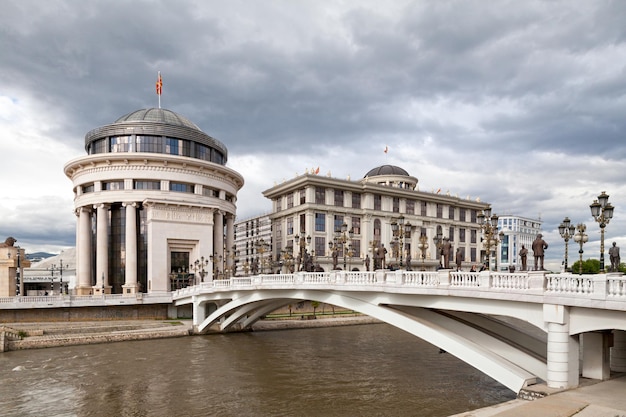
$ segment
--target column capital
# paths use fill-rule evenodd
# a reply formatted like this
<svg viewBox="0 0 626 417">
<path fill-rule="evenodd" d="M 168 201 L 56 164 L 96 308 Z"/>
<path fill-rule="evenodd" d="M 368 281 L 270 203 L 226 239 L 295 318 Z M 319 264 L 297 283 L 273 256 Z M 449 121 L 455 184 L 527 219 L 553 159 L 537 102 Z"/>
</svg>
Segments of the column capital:
<svg viewBox="0 0 626 417">
<path fill-rule="evenodd" d="M 107 209 L 110 205 L 111 204 L 103 203 L 98 203 L 93 205 L 93 209 Z"/>
<path fill-rule="evenodd" d="M 139 207 L 138 206 L 138 203 L 133 201 L 134 202 L 122 202 L 122 206 L 124 207 L 131 206 L 135 208 Z"/>
</svg>

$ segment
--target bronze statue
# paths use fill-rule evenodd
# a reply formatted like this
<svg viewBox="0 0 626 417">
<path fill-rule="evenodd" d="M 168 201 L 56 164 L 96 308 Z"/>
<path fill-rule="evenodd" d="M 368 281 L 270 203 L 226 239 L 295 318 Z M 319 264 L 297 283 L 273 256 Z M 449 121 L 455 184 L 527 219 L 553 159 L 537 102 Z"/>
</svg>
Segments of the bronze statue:
<svg viewBox="0 0 626 417">
<path fill-rule="evenodd" d="M 365 263 L 366 271 L 370 271 L 370 260 L 369 255 L 366 255 L 364 262 Z"/>
<path fill-rule="evenodd" d="M 406 269 L 407 271 L 411 271 L 411 264 L 412 258 L 410 252 L 408 252 L 406 258 Z"/>
<path fill-rule="evenodd" d="M 337 248 L 335 246 L 332 251 L 332 258 L 333 270 L 337 270 L 339 252 Z"/>
<path fill-rule="evenodd" d="M 616 246 L 616 242 L 612 242 L 612 246 L 609 250 L 610 259 L 611 263 L 611 271 L 613 272 L 617 272 L 619 271 L 620 261 L 620 257 L 619 248 L 620 247 Z"/>
<path fill-rule="evenodd" d="M 548 244 L 542 239 L 542 234 L 538 234 L 532 245 L 532 248 L 534 256 L 534 266 L 536 271 L 544 269 L 544 251 L 548 248 Z"/>
<path fill-rule="evenodd" d="M 17 241 L 15 238 L 11 237 L 7 237 L 4 243 L 0 243 L 0 247 L 13 247 L 14 245 Z"/>
<path fill-rule="evenodd" d="M 521 259 L 522 266 L 521 270 L 524 271 L 528 270 L 527 269 L 527 258 L 528 250 L 523 244 L 522 247 L 519 253 L 519 255 Z"/>
<path fill-rule="evenodd" d="M 449 269 L 450 267 L 450 262 L 449 264 L 452 247 L 452 246 L 449 240 L 449 238 L 444 238 L 444 242 L 442 246 L 441 252 L 443 256 L 444 260 L 443 268 L 445 269 Z"/>
<path fill-rule="evenodd" d="M 459 246 L 456 251 L 456 255 L 455 262 L 456 260 L 457 271 L 460 271 L 461 269 L 462 264 L 464 256 L 464 255 L 461 248 Z"/>
</svg>

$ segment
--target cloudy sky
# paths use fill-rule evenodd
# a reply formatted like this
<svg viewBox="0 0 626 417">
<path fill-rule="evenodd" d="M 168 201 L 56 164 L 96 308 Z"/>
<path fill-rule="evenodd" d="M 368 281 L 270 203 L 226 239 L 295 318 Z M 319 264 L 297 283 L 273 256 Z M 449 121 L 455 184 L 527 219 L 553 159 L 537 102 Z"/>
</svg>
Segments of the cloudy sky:
<svg viewBox="0 0 626 417">
<path fill-rule="evenodd" d="M 247 182 L 239 194 L 238 215 L 240 219 L 270 211 L 270 204 L 260 192 L 319 165 L 321 174 L 356 179 L 380 164 L 398 165 L 419 179 L 420 191 L 438 190 L 491 203 L 495 213 L 540 218 L 549 247 L 546 260 L 557 268 L 563 258 L 564 242 L 556 229 L 564 217 L 587 224 L 591 241 L 585 246 L 585 257 L 599 257 L 599 228 L 588 207 L 602 190 L 608 193 L 616 213 L 606 229 L 606 239 L 626 247 L 626 2 L 616 0 L 562 1 L 313 1 L 64 1 L 4 0 L 0 22 L 0 155 L 3 171 L 0 192 L 0 237 L 15 236 L 28 253 L 40 250 L 56 252 L 74 245 L 75 233 L 71 184 L 62 171 L 66 161 L 84 155 L 84 136 L 89 130 L 110 123 L 130 111 L 159 105 L 154 86 L 158 70 L 163 76 L 162 106 L 186 116 L 208 134 L 224 142 L 229 150 L 228 166 L 240 172 Z M 577 256 L 577 248 L 570 248 L 570 259 Z"/>
</svg>

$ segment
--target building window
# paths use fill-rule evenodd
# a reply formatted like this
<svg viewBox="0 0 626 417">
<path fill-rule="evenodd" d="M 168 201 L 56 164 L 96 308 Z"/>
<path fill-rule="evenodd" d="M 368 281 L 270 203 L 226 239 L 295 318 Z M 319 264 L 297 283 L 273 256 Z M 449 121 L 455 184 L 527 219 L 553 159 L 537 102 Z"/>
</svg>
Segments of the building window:
<svg viewBox="0 0 626 417">
<path fill-rule="evenodd" d="M 281 198 L 280 197 L 274 200 L 275 202 L 276 211 L 278 212 L 282 210 Z"/>
<path fill-rule="evenodd" d="M 452 242 L 454 242 L 454 227 L 450 227 L 449 230 L 449 240 Z"/>
<path fill-rule="evenodd" d="M 110 153 L 125 152 L 130 152 L 131 150 L 130 144 L 131 144 L 131 136 L 122 136 L 118 137 L 111 137 L 110 142 Z"/>
<path fill-rule="evenodd" d="M 356 208 L 360 209 L 361 207 L 361 194 L 353 192 L 352 195 L 352 208 Z"/>
<path fill-rule="evenodd" d="M 293 226 L 293 219 L 294 218 L 291 217 L 287 218 L 287 235 L 292 235 L 294 231 Z"/>
<path fill-rule="evenodd" d="M 470 232 L 470 243 L 477 243 L 477 231 L 474 229 L 473 228 Z"/>
<path fill-rule="evenodd" d="M 219 190 L 216 190 L 206 186 L 203 186 L 202 191 L 202 193 L 204 196 L 217 198 L 219 195 Z"/>
<path fill-rule="evenodd" d="M 421 216 L 427 216 L 427 205 L 426 201 L 420 201 L 420 205 L 421 209 L 420 212 L 421 212 Z"/>
<path fill-rule="evenodd" d="M 344 219 L 343 215 L 335 215 L 334 218 L 334 232 L 336 232 L 341 231 L 341 228 L 344 223 Z"/>
<path fill-rule="evenodd" d="M 475 210 L 471 210 L 471 221 L 472 223 L 476 223 L 477 221 L 477 211 Z"/>
<path fill-rule="evenodd" d="M 323 256 L 326 252 L 326 241 L 325 237 L 317 236 L 315 237 L 314 250 L 314 256 Z"/>
<path fill-rule="evenodd" d="M 325 188 L 321 187 L 315 187 L 315 203 L 318 204 L 325 204 Z"/>
<path fill-rule="evenodd" d="M 464 228 L 460 228 L 459 231 L 459 242 L 461 243 L 465 243 L 465 230 Z"/>
<path fill-rule="evenodd" d="M 287 195 L 287 209 L 292 208 L 294 205 L 294 196 L 292 192 L 291 194 Z"/>
<path fill-rule="evenodd" d="M 415 214 L 415 201 L 413 200 L 406 200 L 406 214 Z"/>
<path fill-rule="evenodd" d="M 379 242 L 377 243 L 382 243 L 381 240 L 381 223 L 380 219 L 375 219 L 374 222 L 373 236 L 375 241 Z"/>
<path fill-rule="evenodd" d="M 188 193 L 194 194 L 194 185 L 192 184 L 184 183 L 170 182 L 170 186 L 169 189 L 170 191 Z"/>
<path fill-rule="evenodd" d="M 306 203 L 306 190 L 307 189 L 303 188 L 299 190 L 299 194 L 300 202 L 301 205 Z"/>
<path fill-rule="evenodd" d="M 466 209 L 461 208 L 460 210 L 459 208 L 459 221 L 464 222 L 466 221 Z"/>
<path fill-rule="evenodd" d="M 137 152 L 162 153 L 163 153 L 164 143 L 163 137 L 159 136 L 137 136 L 136 139 Z"/>
<path fill-rule="evenodd" d="M 454 220 L 454 214 L 455 208 L 451 206 L 449 206 L 449 211 L 448 209 L 449 213 L 448 213 L 449 215 L 449 219 Z"/>
<path fill-rule="evenodd" d="M 353 233 L 357 235 L 361 234 L 360 225 L 360 217 L 353 216 L 351 219 L 352 225 L 352 229 Z"/>
<path fill-rule="evenodd" d="M 92 183 L 93 184 L 84 185 L 80 188 L 82 188 L 82 193 L 89 193 L 94 192 L 94 184 Z"/>
<path fill-rule="evenodd" d="M 325 214 L 323 213 L 315 213 L 315 231 L 320 232 L 324 232 L 325 230 Z"/>
<path fill-rule="evenodd" d="M 377 194 L 375 194 L 374 197 L 374 210 L 382 210 L 382 196 Z"/>
<path fill-rule="evenodd" d="M 161 185 L 160 181 L 138 180 L 135 180 L 133 184 L 133 188 L 137 190 L 160 190 Z"/>
<path fill-rule="evenodd" d="M 343 190 L 339 190 L 335 189 L 334 192 L 334 205 L 338 207 L 343 207 L 344 203 L 344 194 Z"/>
<path fill-rule="evenodd" d="M 393 197 L 393 209 L 392 207 L 393 212 L 398 213 L 399 213 L 400 209 L 400 201 L 399 197 Z"/>
<path fill-rule="evenodd" d="M 476 252 L 477 254 L 476 248 L 470 248 L 470 252 L 471 262 L 476 262 Z"/>
<path fill-rule="evenodd" d="M 361 254 L 361 247 L 360 245 L 361 241 L 357 239 L 355 239 L 351 241 L 352 256 L 354 258 L 360 258 Z"/>
<path fill-rule="evenodd" d="M 120 180 L 116 181 L 102 182 L 102 190 L 110 191 L 113 190 L 123 190 L 124 188 L 124 182 L 123 180 Z"/>
<path fill-rule="evenodd" d="M 443 218 L 443 205 L 438 203 L 436 205 L 436 217 L 439 218 Z"/>
</svg>

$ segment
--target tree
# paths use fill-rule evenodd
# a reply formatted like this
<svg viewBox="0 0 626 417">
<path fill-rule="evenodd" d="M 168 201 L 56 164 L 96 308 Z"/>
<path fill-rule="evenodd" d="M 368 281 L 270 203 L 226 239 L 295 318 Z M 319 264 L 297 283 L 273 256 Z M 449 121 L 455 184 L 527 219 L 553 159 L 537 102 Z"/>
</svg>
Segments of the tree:
<svg viewBox="0 0 626 417">
<path fill-rule="evenodd" d="M 588 260 L 583 260 L 582 265 L 582 274 L 598 274 L 600 271 L 600 261 L 596 259 L 586 259 Z M 579 273 L 580 261 L 576 261 L 571 267 L 572 273 Z"/>
<path fill-rule="evenodd" d="M 311 305 L 313 308 L 313 316 L 316 317 L 316 310 L 319 306 L 321 304 L 317 301 L 311 301 Z"/>
</svg>

